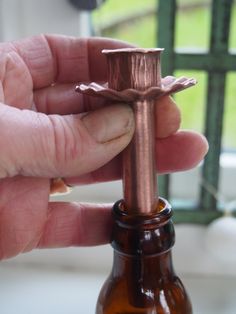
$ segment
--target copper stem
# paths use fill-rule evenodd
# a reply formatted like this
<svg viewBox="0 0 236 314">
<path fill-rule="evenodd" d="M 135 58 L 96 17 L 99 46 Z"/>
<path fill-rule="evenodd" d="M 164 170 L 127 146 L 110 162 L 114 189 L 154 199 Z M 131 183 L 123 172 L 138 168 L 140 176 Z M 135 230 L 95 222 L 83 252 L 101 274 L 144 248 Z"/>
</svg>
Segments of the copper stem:
<svg viewBox="0 0 236 314">
<path fill-rule="evenodd" d="M 145 100 L 143 101 L 138 101 L 132 104 L 135 118 L 135 126 L 136 126 L 133 138 L 131 142 L 123 153 L 123 185 L 125 206 L 130 212 L 146 214 L 155 212 L 157 205 L 157 192 L 155 158 L 155 149 L 154 110 L 154 102 Z"/>
<path fill-rule="evenodd" d="M 135 122 L 135 132 L 132 140 L 123 153 L 123 183 L 125 208 L 129 214 L 150 214 L 158 210 L 158 201 L 156 171 L 155 144 L 155 105 L 153 99 L 144 99 L 131 103 L 134 112 Z M 109 78 L 108 83 L 109 87 L 118 91 L 131 88 L 142 91 L 146 90 L 151 87 L 156 87 L 161 86 L 160 55 L 161 49 L 153 49 L 149 50 L 141 49 L 119 49 L 121 50 L 107 51 Z"/>
</svg>

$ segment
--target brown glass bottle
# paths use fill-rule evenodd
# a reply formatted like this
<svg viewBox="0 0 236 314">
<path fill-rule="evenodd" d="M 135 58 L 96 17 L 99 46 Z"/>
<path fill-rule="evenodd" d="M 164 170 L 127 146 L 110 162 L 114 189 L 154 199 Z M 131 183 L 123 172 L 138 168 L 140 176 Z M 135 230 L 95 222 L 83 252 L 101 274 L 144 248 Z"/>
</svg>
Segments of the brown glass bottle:
<svg viewBox="0 0 236 314">
<path fill-rule="evenodd" d="M 192 314 L 191 304 L 182 283 L 175 273 L 172 264 L 171 249 L 174 244 L 175 238 L 174 228 L 171 218 L 172 213 L 171 208 L 167 201 L 160 198 L 159 201 L 160 212 L 149 215 L 130 215 L 125 212 L 122 201 L 117 202 L 114 206 L 113 210 L 114 222 L 112 238 L 112 245 L 114 249 L 114 259 L 112 271 L 109 277 L 102 288 L 97 304 L 96 314 Z"/>
</svg>

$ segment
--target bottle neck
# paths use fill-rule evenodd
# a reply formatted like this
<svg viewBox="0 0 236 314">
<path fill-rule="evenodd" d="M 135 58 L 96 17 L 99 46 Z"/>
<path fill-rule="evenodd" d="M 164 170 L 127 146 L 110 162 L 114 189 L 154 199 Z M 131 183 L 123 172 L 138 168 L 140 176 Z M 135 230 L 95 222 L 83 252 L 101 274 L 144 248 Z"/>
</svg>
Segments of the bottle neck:
<svg viewBox="0 0 236 314">
<path fill-rule="evenodd" d="M 138 255 L 136 256 L 128 256 L 121 253 L 115 250 L 114 253 L 114 257 L 113 268 L 112 272 L 114 277 L 132 276 L 132 280 L 136 283 L 142 281 L 144 284 L 153 280 L 156 286 L 157 281 L 163 282 L 168 281 L 172 281 L 175 274 L 173 267 L 172 261 L 171 250 L 157 255 L 147 256 Z"/>
<path fill-rule="evenodd" d="M 112 273 L 111 275 L 115 282 L 123 283 L 127 293 L 130 304 L 139 308 L 152 306 L 155 299 L 155 295 L 156 291 L 163 289 L 164 284 L 168 284 L 174 281 L 175 276 L 172 265 L 171 254 L 171 249 L 174 243 L 175 236 L 173 224 L 171 220 L 171 208 L 167 201 L 163 199 L 159 199 L 160 210 L 155 214 L 147 215 L 130 215 L 123 210 L 122 201 L 116 203 L 113 208 L 114 222 L 112 240 L 112 245 L 114 249 L 114 260 Z"/>
<path fill-rule="evenodd" d="M 167 201 L 163 199 L 159 199 L 159 203 L 162 207 L 160 212 L 149 216 L 139 216 L 126 214 L 122 209 L 122 201 L 118 202 L 114 205 L 113 211 L 115 220 L 114 222 L 112 240 L 112 245 L 114 249 L 114 265 L 113 272 L 119 272 L 113 275 L 131 274 L 135 271 L 137 276 L 147 277 L 148 278 L 154 274 L 159 277 L 168 278 L 174 275 L 172 264 L 171 253 L 171 249 L 174 244 L 175 238 L 174 228 L 171 218 L 171 208 Z"/>
<path fill-rule="evenodd" d="M 160 198 L 158 203 L 160 207 L 157 213 L 149 215 L 128 215 L 123 208 L 123 202 L 119 201 L 114 205 L 113 210 L 114 221 L 112 239 L 111 243 L 115 251 L 119 252 L 125 256 L 142 257 L 158 256 L 170 250 L 174 244 L 175 236 L 173 223 L 171 219 L 172 211 L 170 205 L 166 200 Z"/>
</svg>

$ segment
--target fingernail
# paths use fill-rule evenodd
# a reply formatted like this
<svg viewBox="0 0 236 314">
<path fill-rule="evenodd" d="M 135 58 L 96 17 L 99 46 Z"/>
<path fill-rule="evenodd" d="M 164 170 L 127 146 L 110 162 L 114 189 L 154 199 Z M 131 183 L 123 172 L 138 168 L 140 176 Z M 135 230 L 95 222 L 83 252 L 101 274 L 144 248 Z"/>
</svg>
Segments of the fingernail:
<svg viewBox="0 0 236 314">
<path fill-rule="evenodd" d="M 104 143 L 115 139 L 122 136 L 129 132 L 133 129 L 134 122 L 132 109 L 128 105 L 120 104 L 108 106 L 89 113 L 82 118 L 82 120 L 89 133 L 96 141 L 100 143 Z"/>
</svg>

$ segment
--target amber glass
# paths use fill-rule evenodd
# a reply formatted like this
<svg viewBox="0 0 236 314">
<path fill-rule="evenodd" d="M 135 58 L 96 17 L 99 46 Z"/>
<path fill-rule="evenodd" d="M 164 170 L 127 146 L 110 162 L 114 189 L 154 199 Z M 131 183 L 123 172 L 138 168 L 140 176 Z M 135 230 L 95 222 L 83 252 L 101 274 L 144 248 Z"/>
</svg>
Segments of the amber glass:
<svg viewBox="0 0 236 314">
<path fill-rule="evenodd" d="M 118 201 L 113 208 L 114 224 L 112 238 L 112 245 L 114 249 L 114 261 L 112 270 L 100 293 L 97 305 L 96 314 L 192 314 L 191 304 L 182 283 L 175 273 L 172 265 L 171 250 L 175 240 L 174 228 L 171 218 L 172 213 L 171 208 L 166 200 L 159 199 L 160 212 L 158 213 L 146 216 L 128 215 L 123 208 L 123 201 Z"/>
</svg>

